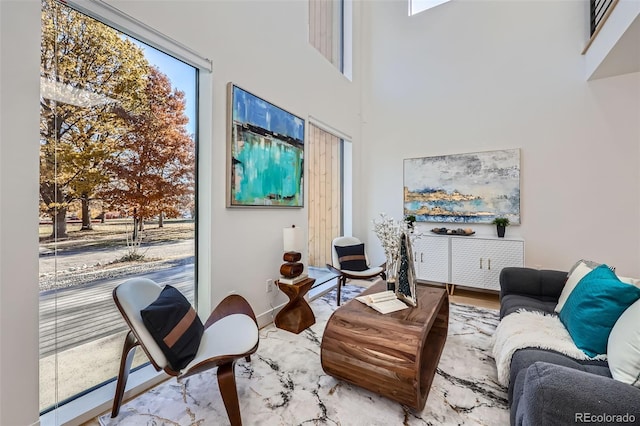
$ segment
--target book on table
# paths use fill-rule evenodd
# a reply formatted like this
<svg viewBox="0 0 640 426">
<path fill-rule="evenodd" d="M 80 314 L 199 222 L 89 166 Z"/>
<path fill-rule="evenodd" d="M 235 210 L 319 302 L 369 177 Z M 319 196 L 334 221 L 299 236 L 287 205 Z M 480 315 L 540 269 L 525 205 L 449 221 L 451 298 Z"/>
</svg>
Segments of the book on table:
<svg viewBox="0 0 640 426">
<path fill-rule="evenodd" d="M 280 277 L 278 281 L 281 283 L 291 285 L 296 284 L 307 279 L 308 278 L 308 274 L 302 274 L 296 277 L 292 278 L 290 278 Z"/>
<path fill-rule="evenodd" d="M 356 297 L 356 299 L 377 311 L 383 314 L 389 313 L 408 308 L 409 306 L 399 300 L 393 291 L 387 291 Z"/>
</svg>

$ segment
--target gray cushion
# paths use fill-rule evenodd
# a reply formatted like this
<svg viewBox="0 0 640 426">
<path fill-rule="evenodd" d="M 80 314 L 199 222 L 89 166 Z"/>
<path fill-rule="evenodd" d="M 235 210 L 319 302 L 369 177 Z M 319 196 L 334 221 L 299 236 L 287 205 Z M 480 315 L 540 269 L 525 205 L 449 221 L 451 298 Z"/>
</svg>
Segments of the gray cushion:
<svg viewBox="0 0 640 426">
<path fill-rule="evenodd" d="M 541 297 L 537 298 L 518 294 L 510 294 L 502 297 L 500 305 L 500 318 L 517 311 L 520 309 L 524 309 L 530 311 L 538 311 L 555 314 L 554 309 L 557 303 L 557 299 Z"/>
<path fill-rule="evenodd" d="M 561 293 L 567 278 L 567 273 L 563 271 L 549 270 L 539 270 L 530 268 L 512 267 L 502 268 L 499 279 L 501 288 L 501 297 L 510 294 L 518 294 L 536 297 L 548 297 L 558 299 Z"/>
<path fill-rule="evenodd" d="M 508 392 L 508 398 L 511 408 L 511 420 L 513 425 L 515 421 L 516 409 L 524 392 L 525 380 L 525 376 L 528 368 L 536 362 L 545 362 L 570 368 L 578 371 L 582 371 L 610 378 L 610 372 L 606 361 L 582 360 L 577 360 L 557 352 L 553 351 L 535 348 L 528 348 L 518 350 L 513 354 L 510 369 L 510 380 Z"/>
<path fill-rule="evenodd" d="M 536 362 L 526 369 L 524 390 L 519 403 L 515 409 L 515 418 L 512 414 L 511 423 L 517 425 L 570 425 L 584 423 L 603 425 L 634 422 L 640 419 L 640 390 L 621 382 L 595 374 L 545 362 Z M 588 420 L 584 422 L 584 416 L 598 416 L 603 414 L 610 416 L 626 416 L 627 420 L 613 418 L 605 419 L 596 423 Z"/>
</svg>

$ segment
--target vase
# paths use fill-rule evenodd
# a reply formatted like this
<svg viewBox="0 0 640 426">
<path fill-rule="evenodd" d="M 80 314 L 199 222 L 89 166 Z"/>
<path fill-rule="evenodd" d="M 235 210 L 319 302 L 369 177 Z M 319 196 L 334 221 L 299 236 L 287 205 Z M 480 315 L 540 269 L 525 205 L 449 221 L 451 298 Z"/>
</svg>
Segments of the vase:
<svg viewBox="0 0 640 426">
<path fill-rule="evenodd" d="M 397 269 L 398 265 L 397 258 L 392 257 L 388 258 L 387 257 L 385 275 L 386 273 L 387 290 L 396 292 L 397 273 Z"/>
<path fill-rule="evenodd" d="M 505 234 L 506 226 L 502 225 L 497 225 L 497 234 L 499 238 L 504 238 Z"/>
</svg>

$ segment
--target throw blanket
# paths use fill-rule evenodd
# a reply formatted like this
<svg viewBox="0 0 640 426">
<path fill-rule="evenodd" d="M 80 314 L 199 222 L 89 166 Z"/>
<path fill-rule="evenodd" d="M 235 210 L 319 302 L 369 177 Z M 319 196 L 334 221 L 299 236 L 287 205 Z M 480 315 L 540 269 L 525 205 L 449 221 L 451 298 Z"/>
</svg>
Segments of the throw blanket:
<svg viewBox="0 0 640 426">
<path fill-rule="evenodd" d="M 601 355 L 591 358 L 576 346 L 567 330 L 558 317 L 554 315 L 547 315 L 541 312 L 533 312 L 520 310 L 504 317 L 497 327 L 492 339 L 493 347 L 493 356 L 496 362 L 498 379 L 503 386 L 508 387 L 510 378 L 509 370 L 513 353 L 519 349 L 532 347 L 557 351 L 578 360 L 606 360 L 606 354 Z"/>
</svg>

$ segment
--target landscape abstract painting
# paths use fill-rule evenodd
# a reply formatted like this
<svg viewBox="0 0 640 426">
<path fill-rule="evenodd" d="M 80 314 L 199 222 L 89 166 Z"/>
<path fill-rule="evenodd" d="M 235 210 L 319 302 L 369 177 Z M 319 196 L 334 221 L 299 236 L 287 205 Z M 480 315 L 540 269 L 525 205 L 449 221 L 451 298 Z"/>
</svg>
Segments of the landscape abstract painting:
<svg viewBox="0 0 640 426">
<path fill-rule="evenodd" d="M 520 149 L 514 149 L 408 159 L 404 159 L 404 215 L 415 215 L 417 221 L 434 222 L 479 223 L 491 223 L 495 217 L 507 217 L 511 224 L 520 224 Z"/>
<path fill-rule="evenodd" d="M 305 121 L 298 117 L 230 83 L 228 87 L 229 111 L 227 174 L 227 207 L 262 207 L 266 206 L 285 207 L 303 207 L 303 181 Z"/>
</svg>

